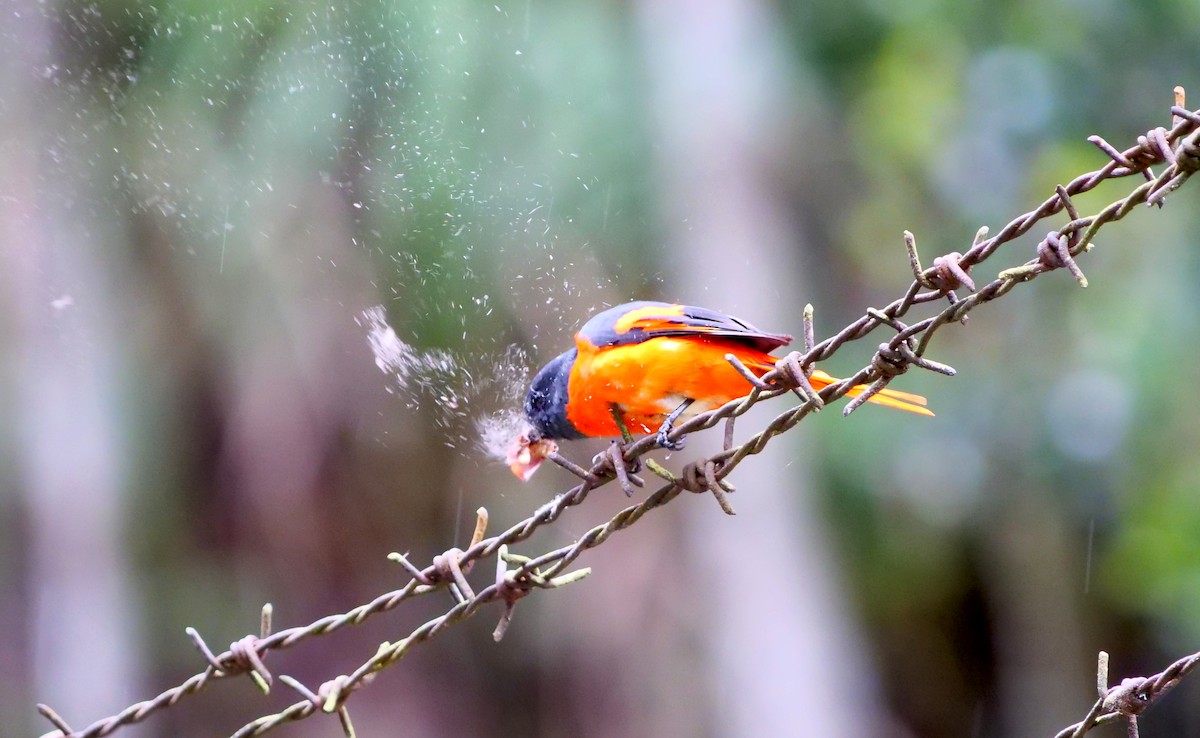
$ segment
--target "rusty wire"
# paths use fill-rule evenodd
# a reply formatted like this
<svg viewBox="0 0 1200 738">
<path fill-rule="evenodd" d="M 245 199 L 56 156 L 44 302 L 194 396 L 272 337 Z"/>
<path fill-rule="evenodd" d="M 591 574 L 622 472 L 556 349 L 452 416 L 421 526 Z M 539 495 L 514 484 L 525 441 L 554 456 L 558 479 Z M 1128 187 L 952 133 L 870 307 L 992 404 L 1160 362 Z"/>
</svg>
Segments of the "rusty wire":
<svg viewBox="0 0 1200 738">
<path fill-rule="evenodd" d="M 903 234 L 914 279 L 904 295 L 882 309 L 872 309 L 828 339 L 815 343 L 811 305 L 805 311 L 804 350 L 782 357 L 774 370 L 760 378 L 743 372 L 753 387 L 749 395 L 676 425 L 670 440 L 726 422 L 724 448 L 713 456 L 689 463 L 678 476 L 642 456 L 658 447 L 654 436 L 614 444 L 586 469 L 554 453 L 550 458 L 582 480 L 522 521 L 494 537 L 483 538 L 487 512 L 482 510 L 472 543 L 466 550 L 451 549 L 420 569 L 399 553 L 391 556 L 413 577 L 406 585 L 342 614 L 326 616 L 308 625 L 270 633 L 270 614 L 265 612 L 258 636 L 244 636 L 220 654 L 213 653 L 194 629 L 187 630 L 208 667 L 178 685 L 77 731 L 52 709 L 42 704 L 37 709 L 58 729 L 49 735 L 83 738 L 106 736 L 204 689 L 212 680 L 248 673 L 263 691 L 274 682 L 263 661 L 269 651 L 291 647 L 309 638 L 324 635 L 395 608 L 408 599 L 446 588 L 457 603 L 395 643 L 385 643 L 353 673 L 331 678 L 314 691 L 285 674 L 278 678 L 303 698 L 280 712 L 260 717 L 237 730 L 235 738 L 261 735 L 278 725 L 322 713 L 337 715 L 347 736 L 354 735 L 345 701 L 382 669 L 400 660 L 412 648 L 471 616 L 493 601 L 505 604 L 495 636 L 499 640 L 510 622 L 515 603 L 535 589 L 557 588 L 586 576 L 588 569 L 564 572 L 579 556 L 685 491 L 712 493 L 727 514 L 734 514 L 726 494 L 734 489 L 725 479 L 746 457 L 761 452 L 770 440 L 861 384 L 868 387 L 843 409 L 847 415 L 911 366 L 951 375 L 954 369 L 924 357 L 932 336 L 950 323 L 963 322 L 970 311 L 1047 272 L 1065 268 L 1085 287 L 1087 282 L 1075 259 L 1090 248 L 1093 236 L 1104 224 L 1121 219 L 1140 203 L 1162 206 L 1164 197 L 1182 185 L 1200 166 L 1200 112 L 1185 109 L 1178 88 L 1171 129 L 1154 128 L 1123 152 L 1096 135 L 1088 139 L 1110 159 L 1103 167 L 1073 179 L 1034 209 L 1018 217 L 991 237 L 981 228 L 966 251 L 937 257 L 929 268 L 922 268 L 914 236 Z M 590 492 L 615 480 L 629 495 L 646 482 L 637 472 L 642 466 L 665 481 L 649 496 L 588 531 L 574 543 L 531 558 L 511 554 L 508 550 L 586 499 Z M 807 379 L 815 364 L 883 325 L 894 331 L 862 369 L 817 393 Z M 1007 269 L 979 289 L 969 273 L 999 249 L 1059 212 L 1066 212 L 1070 221 L 1045 235 L 1029 262 Z M 775 417 L 766 427 L 740 444 L 734 445 L 734 420 L 759 402 L 793 391 L 803 401 Z M 1091 216 L 1080 217 L 1072 198 L 1107 180 L 1137 175 L 1146 180 L 1130 193 Z M 1138 684 L 1136 693 L 1150 703 L 1196 665 L 1200 653 L 1180 661 L 1162 674 Z M 1086 720 L 1057 737 L 1082 735 L 1092 726 L 1128 715 L 1126 703 L 1101 699 Z M 465 578 L 474 563 L 492 557 L 496 560 L 495 580 L 476 593 Z M 902 320 L 914 306 L 945 300 L 947 305 L 934 315 L 907 325 Z M 1157 175 L 1151 168 L 1166 165 Z"/>
<path fill-rule="evenodd" d="M 1137 717 L 1200 664 L 1200 652 L 1179 659 L 1161 672 L 1149 677 L 1135 677 L 1123 679 L 1118 685 L 1108 687 L 1108 653 L 1101 651 L 1098 657 L 1097 686 L 1099 697 L 1083 720 L 1060 731 L 1054 738 L 1080 738 L 1095 727 L 1123 719 L 1127 722 L 1127 735 L 1133 738 L 1138 736 Z"/>
</svg>

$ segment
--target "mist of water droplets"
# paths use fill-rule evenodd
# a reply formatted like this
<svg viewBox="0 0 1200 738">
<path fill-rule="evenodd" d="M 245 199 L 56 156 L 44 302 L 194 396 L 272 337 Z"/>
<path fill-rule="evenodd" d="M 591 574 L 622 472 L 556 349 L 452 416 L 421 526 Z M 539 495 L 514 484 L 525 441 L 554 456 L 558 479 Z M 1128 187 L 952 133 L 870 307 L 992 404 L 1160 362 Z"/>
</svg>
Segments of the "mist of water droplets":
<svg viewBox="0 0 1200 738">
<path fill-rule="evenodd" d="M 428 413 L 446 445 L 467 452 L 478 450 L 502 460 L 508 447 L 527 424 L 519 408 L 528 384 L 529 374 L 528 358 L 522 348 L 511 344 L 498 354 L 468 356 L 441 349 L 419 349 L 401 339 L 387 321 L 384 306 L 378 305 L 364 310 L 357 322 L 367 330 L 367 340 L 379 368 L 388 378 L 388 391 L 402 400 L 408 408 Z"/>
</svg>

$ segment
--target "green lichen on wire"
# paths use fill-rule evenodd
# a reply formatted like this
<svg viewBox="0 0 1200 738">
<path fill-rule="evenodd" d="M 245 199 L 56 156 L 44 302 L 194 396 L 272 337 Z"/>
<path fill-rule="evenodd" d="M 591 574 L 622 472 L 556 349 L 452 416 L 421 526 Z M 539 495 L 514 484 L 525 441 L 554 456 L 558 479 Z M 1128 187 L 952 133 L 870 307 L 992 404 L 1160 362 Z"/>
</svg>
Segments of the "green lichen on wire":
<svg viewBox="0 0 1200 738">
<path fill-rule="evenodd" d="M 262 661 L 269 651 L 288 648 L 392 610 L 409 599 L 446 588 L 455 596 L 455 605 L 394 643 L 385 643 L 353 673 L 332 678 L 313 691 L 288 675 L 278 678 L 304 698 L 280 712 L 257 718 L 235 733 L 238 738 L 261 735 L 279 725 L 319 714 L 337 715 L 347 736 L 355 735 L 345 701 L 381 670 L 398 662 L 412 647 L 424 643 L 496 601 L 505 605 L 496 636 L 502 636 L 518 600 L 537 589 L 555 588 L 578 580 L 588 571 L 565 572 L 584 551 L 596 547 L 685 491 L 713 494 L 727 514 L 734 512 L 725 494 L 733 489 L 725 479 L 746 458 L 762 451 L 772 438 L 791 429 L 810 414 L 848 394 L 853 386 L 864 384 L 869 388 L 845 405 L 847 415 L 911 366 L 950 375 L 954 370 L 924 356 L 934 335 L 948 325 L 963 321 L 971 311 L 1050 271 L 1067 269 L 1083 287 L 1088 284 L 1075 259 L 1091 247 L 1094 236 L 1103 225 L 1121 219 L 1141 203 L 1161 206 L 1164 197 L 1184 184 L 1200 166 L 1200 114 L 1175 105 L 1171 129 L 1154 128 L 1123 152 L 1096 136 L 1088 139 L 1110 158 L 1107 164 L 1060 187 L 1035 209 L 1016 218 L 992 237 L 981 228 L 966 251 L 939 256 L 923 269 L 913 234 L 903 234 L 914 279 L 904 295 L 882 309 L 872 309 L 831 337 L 815 343 L 811 308 L 805 310 L 805 348 L 781 358 L 774 370 L 760 378 L 743 372 L 753 387 L 748 395 L 675 426 L 670 440 L 725 422 L 725 443 L 721 452 L 686 465 L 679 475 L 645 462 L 665 482 L 639 503 L 626 508 L 573 543 L 531 558 L 508 553 L 508 547 L 526 540 L 603 485 L 616 482 L 629 493 L 646 484 L 637 472 L 641 457 L 658 447 L 653 436 L 612 446 L 585 468 L 555 454 L 550 458 L 581 480 L 526 519 L 490 539 L 479 535 L 466 550 L 450 549 L 422 570 L 397 553 L 393 558 L 413 576 L 406 585 L 344 613 L 325 617 L 305 626 L 245 637 L 220 654 L 213 654 L 194 630 L 188 631 L 209 665 L 179 685 L 77 731 L 52 709 L 39 704 L 39 711 L 56 727 L 54 734 L 76 738 L 100 738 L 173 705 L 219 678 L 248 673 L 263 690 L 273 683 Z M 851 376 L 816 393 L 807 379 L 815 364 L 883 326 L 894 331 L 865 366 Z M 1042 221 L 1065 211 L 1070 221 L 1041 239 L 1032 260 L 1002 272 L 980 288 L 969 273 L 1004 245 L 1026 234 Z M 748 440 L 734 445 L 734 420 L 758 403 L 793 392 L 802 403 L 781 413 Z M 1071 197 L 1090 191 L 1104 180 L 1141 175 L 1144 183 L 1092 216 L 1081 217 Z M 1126 716 L 1127 703 L 1101 700 L 1088 718 L 1058 737 L 1083 735 L 1092 726 Z M 466 577 L 475 562 L 495 557 L 496 580 L 475 593 Z M 948 303 L 933 315 L 907 325 L 904 320 L 915 306 L 942 301 Z M 1152 695 L 1157 697 L 1193 668 L 1200 654 L 1188 658 Z"/>
</svg>

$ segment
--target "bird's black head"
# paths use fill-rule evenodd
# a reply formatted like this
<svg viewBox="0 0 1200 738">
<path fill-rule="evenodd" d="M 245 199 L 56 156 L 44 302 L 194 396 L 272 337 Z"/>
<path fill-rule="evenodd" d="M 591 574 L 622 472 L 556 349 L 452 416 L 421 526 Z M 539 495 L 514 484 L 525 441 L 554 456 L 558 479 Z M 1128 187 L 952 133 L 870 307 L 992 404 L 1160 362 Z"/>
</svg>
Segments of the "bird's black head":
<svg viewBox="0 0 1200 738">
<path fill-rule="evenodd" d="M 578 353 L 573 349 L 558 356 L 539 371 L 532 383 L 525 401 L 524 408 L 525 415 L 541 438 L 554 439 L 573 439 L 584 437 L 567 419 L 568 388 L 569 374 Z"/>
</svg>

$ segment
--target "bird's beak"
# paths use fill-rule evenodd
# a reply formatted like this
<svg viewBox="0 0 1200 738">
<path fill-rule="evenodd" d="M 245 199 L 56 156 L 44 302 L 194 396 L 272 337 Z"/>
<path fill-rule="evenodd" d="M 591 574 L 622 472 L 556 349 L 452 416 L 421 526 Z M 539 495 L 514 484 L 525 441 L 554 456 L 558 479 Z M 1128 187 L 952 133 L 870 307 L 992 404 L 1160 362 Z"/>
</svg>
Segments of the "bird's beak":
<svg viewBox="0 0 1200 738">
<path fill-rule="evenodd" d="M 557 444 L 551 439 L 540 439 L 532 442 L 527 434 L 521 433 L 514 441 L 508 453 L 506 458 L 510 471 L 517 477 L 523 481 L 528 481 L 533 475 L 542 462 L 552 453 L 557 452 Z"/>
</svg>

